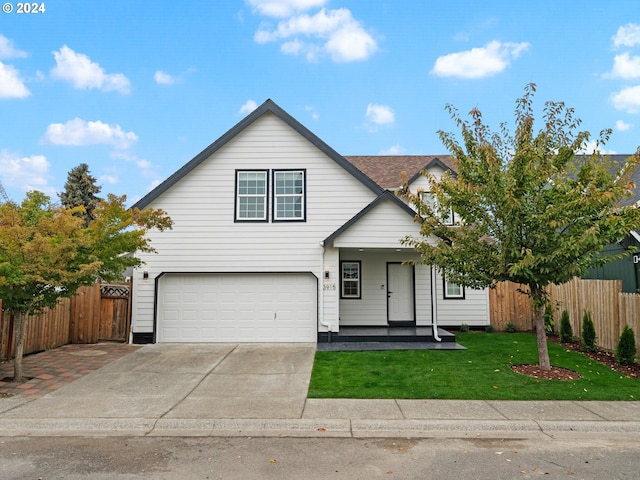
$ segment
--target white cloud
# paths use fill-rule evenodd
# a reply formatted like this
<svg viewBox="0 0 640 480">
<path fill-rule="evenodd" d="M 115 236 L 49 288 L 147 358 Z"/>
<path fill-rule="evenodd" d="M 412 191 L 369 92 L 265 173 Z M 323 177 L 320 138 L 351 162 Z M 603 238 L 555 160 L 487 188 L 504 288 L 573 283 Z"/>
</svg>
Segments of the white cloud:
<svg viewBox="0 0 640 480">
<path fill-rule="evenodd" d="M 380 152 L 379 154 L 382 155 L 401 155 L 405 153 L 405 149 L 401 146 L 398 144 L 396 144 L 387 149 Z"/>
<path fill-rule="evenodd" d="M 254 34 L 254 40 L 259 44 L 277 41 L 284 41 L 281 47 L 283 53 L 293 55 L 304 54 L 309 61 L 316 61 L 320 56 L 327 55 L 335 62 L 350 62 L 368 59 L 378 48 L 375 40 L 352 15 L 350 10 L 344 8 L 333 10 L 322 9 L 313 15 L 299 14 L 279 22 L 275 29 L 270 26 L 263 26 Z"/>
<path fill-rule="evenodd" d="M 124 94 L 130 93 L 130 81 L 121 73 L 107 74 L 99 64 L 94 62 L 85 54 L 77 53 L 65 45 L 58 51 L 54 51 L 53 54 L 56 61 L 56 65 L 51 71 L 51 75 L 55 78 L 62 80 L 69 81 L 77 89 L 99 89 L 103 91 L 117 91 Z"/>
<path fill-rule="evenodd" d="M 622 120 L 618 120 L 617 122 L 616 120 L 615 126 L 616 130 L 621 131 L 626 131 L 633 127 L 633 124 L 627 123 Z"/>
<path fill-rule="evenodd" d="M 391 108 L 385 105 L 373 104 L 368 104 L 365 116 L 368 122 L 370 122 L 376 125 L 383 125 L 390 124 L 394 123 L 395 119 L 395 115 Z"/>
<path fill-rule="evenodd" d="M 632 114 L 635 113 L 640 113 L 640 85 L 626 88 L 612 95 L 611 99 L 613 104 L 616 109 L 625 111 Z"/>
<path fill-rule="evenodd" d="M 13 41 L 4 36 L 0 33 L 0 59 L 24 58 L 29 55 L 25 52 L 18 49 L 14 46 Z"/>
<path fill-rule="evenodd" d="M 154 79 L 158 84 L 163 85 L 172 85 L 178 82 L 177 78 L 163 71 L 159 70 L 157 71 L 156 71 L 154 75 Z"/>
<path fill-rule="evenodd" d="M 13 187 L 23 191 L 38 190 L 48 194 L 53 194 L 54 190 L 48 185 L 49 172 L 50 164 L 44 155 L 34 155 L 27 157 L 22 157 L 17 154 L 11 153 L 3 149 L 0 153 L 0 179 L 5 187 Z"/>
<path fill-rule="evenodd" d="M 105 174 L 107 175 L 101 175 L 98 179 L 98 181 L 102 184 L 115 184 L 119 183 L 119 179 L 117 176 L 113 175 L 109 175 Z"/>
<path fill-rule="evenodd" d="M 139 171 L 139 176 L 144 178 L 151 179 L 152 185 L 156 186 L 160 184 L 162 180 L 156 170 L 156 168 L 153 163 L 148 160 L 141 158 L 136 155 L 126 151 L 113 151 L 110 156 L 115 159 L 123 160 L 129 163 L 135 164 Z M 131 175 L 128 171 L 126 175 Z M 127 167 L 127 171 L 131 170 Z M 149 192 L 152 188 L 148 188 Z"/>
<path fill-rule="evenodd" d="M 521 53 L 528 49 L 530 44 L 525 42 L 519 43 L 504 43 L 497 41 L 493 41 L 482 47 L 473 49 L 466 51 L 454 53 L 439 57 L 436 61 L 431 72 L 432 74 L 443 77 L 454 77 L 470 79 L 489 77 L 501 72 L 507 68 L 511 62 L 519 57 Z"/>
<path fill-rule="evenodd" d="M 612 39 L 615 47 L 632 47 L 640 44 L 640 24 L 629 23 L 620 27 Z"/>
<path fill-rule="evenodd" d="M 304 110 L 311 113 L 311 115 L 312 119 L 316 120 L 319 119 L 319 115 L 316 111 L 316 109 L 312 106 L 306 106 L 305 105 Z"/>
<path fill-rule="evenodd" d="M 253 10 L 263 15 L 274 17 L 287 17 L 297 12 L 309 10 L 309 9 L 323 6 L 328 0 L 246 0 Z"/>
<path fill-rule="evenodd" d="M 50 124 L 45 133 L 45 139 L 50 143 L 57 145 L 82 146 L 100 144 L 108 144 L 120 149 L 125 149 L 129 147 L 139 139 L 134 132 L 126 132 L 118 125 L 110 125 L 100 121 L 88 122 L 79 118 L 75 118 L 63 124 L 59 123 Z"/>
<path fill-rule="evenodd" d="M 598 144 L 598 142 L 594 140 L 590 140 L 582 145 L 582 148 L 578 150 L 577 154 L 583 154 L 590 155 L 596 152 L 603 155 L 614 155 L 618 153 L 613 150 L 608 150 L 602 147 L 604 146 Z"/>
<path fill-rule="evenodd" d="M 242 105 L 239 111 L 239 114 L 246 115 L 252 112 L 258 107 L 257 103 L 253 100 L 249 99 Z"/>
<path fill-rule="evenodd" d="M 631 79 L 640 77 L 640 56 L 631 56 L 627 53 L 622 53 L 624 54 L 614 56 L 614 65 L 612 71 L 604 75 L 607 78 L 618 78 Z"/>
<path fill-rule="evenodd" d="M 17 69 L 10 65 L 6 65 L 0 62 L 0 99 L 7 98 L 25 98 L 29 96 L 30 92 L 25 85 L 21 78 Z"/>
</svg>

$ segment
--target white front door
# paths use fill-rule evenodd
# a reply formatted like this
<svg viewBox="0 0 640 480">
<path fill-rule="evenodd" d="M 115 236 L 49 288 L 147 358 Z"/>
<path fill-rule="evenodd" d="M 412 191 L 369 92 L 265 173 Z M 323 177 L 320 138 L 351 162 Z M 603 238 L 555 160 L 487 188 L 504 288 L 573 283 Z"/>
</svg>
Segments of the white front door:
<svg viewBox="0 0 640 480">
<path fill-rule="evenodd" d="M 415 322 L 414 279 L 414 267 L 410 265 L 404 265 L 400 263 L 387 263 L 387 274 L 388 278 L 387 282 L 388 288 L 387 292 L 388 318 L 388 322 Z"/>
</svg>

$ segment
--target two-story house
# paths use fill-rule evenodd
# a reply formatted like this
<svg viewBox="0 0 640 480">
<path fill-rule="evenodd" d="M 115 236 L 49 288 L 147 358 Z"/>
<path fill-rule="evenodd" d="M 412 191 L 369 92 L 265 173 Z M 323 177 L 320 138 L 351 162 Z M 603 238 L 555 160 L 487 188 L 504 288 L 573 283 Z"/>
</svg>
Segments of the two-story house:
<svg viewBox="0 0 640 480">
<path fill-rule="evenodd" d="M 450 157 L 343 157 L 269 99 L 133 206 L 163 208 L 174 221 L 173 230 L 148 234 L 158 253 L 141 255 L 146 265 L 134 272 L 132 338 L 135 343 L 156 342 L 317 342 L 347 326 L 387 327 L 392 326 L 483 326 L 489 323 L 487 290 L 471 290 L 449 282 L 430 266 L 405 262 L 420 259 L 414 250 L 401 244 L 403 236 L 420 234 L 414 211 L 392 192 L 400 186 L 400 172 L 411 178 L 412 188 L 429 189 L 419 172 L 425 168 L 439 174 L 451 168 Z"/>
</svg>

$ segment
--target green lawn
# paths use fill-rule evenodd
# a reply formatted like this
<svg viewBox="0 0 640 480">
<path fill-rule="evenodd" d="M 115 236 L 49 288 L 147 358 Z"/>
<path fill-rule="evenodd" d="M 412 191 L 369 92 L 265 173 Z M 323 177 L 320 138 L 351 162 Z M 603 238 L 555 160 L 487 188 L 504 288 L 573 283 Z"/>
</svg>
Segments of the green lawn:
<svg viewBox="0 0 640 480">
<path fill-rule="evenodd" d="M 308 397 L 313 398 L 380 398 L 510 400 L 640 400 L 640 380 L 628 378 L 579 353 L 565 349 L 555 343 L 549 342 L 551 364 L 580 372 L 582 378 L 573 381 L 540 380 L 513 372 L 510 365 L 537 363 L 536 337 L 527 333 L 462 333 L 455 336 L 457 341 L 468 349 L 453 351 L 417 350 L 339 352 L 316 352 Z"/>
</svg>

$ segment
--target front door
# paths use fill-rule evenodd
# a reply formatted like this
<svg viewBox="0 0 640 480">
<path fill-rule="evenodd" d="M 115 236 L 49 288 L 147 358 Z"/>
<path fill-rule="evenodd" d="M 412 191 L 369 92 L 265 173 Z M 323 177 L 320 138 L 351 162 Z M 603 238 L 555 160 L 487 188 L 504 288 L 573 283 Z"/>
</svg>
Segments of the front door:
<svg viewBox="0 0 640 480">
<path fill-rule="evenodd" d="M 410 265 L 404 265 L 400 263 L 387 263 L 387 290 L 388 320 L 389 324 L 398 322 L 415 324 L 414 274 L 414 267 Z"/>
</svg>

